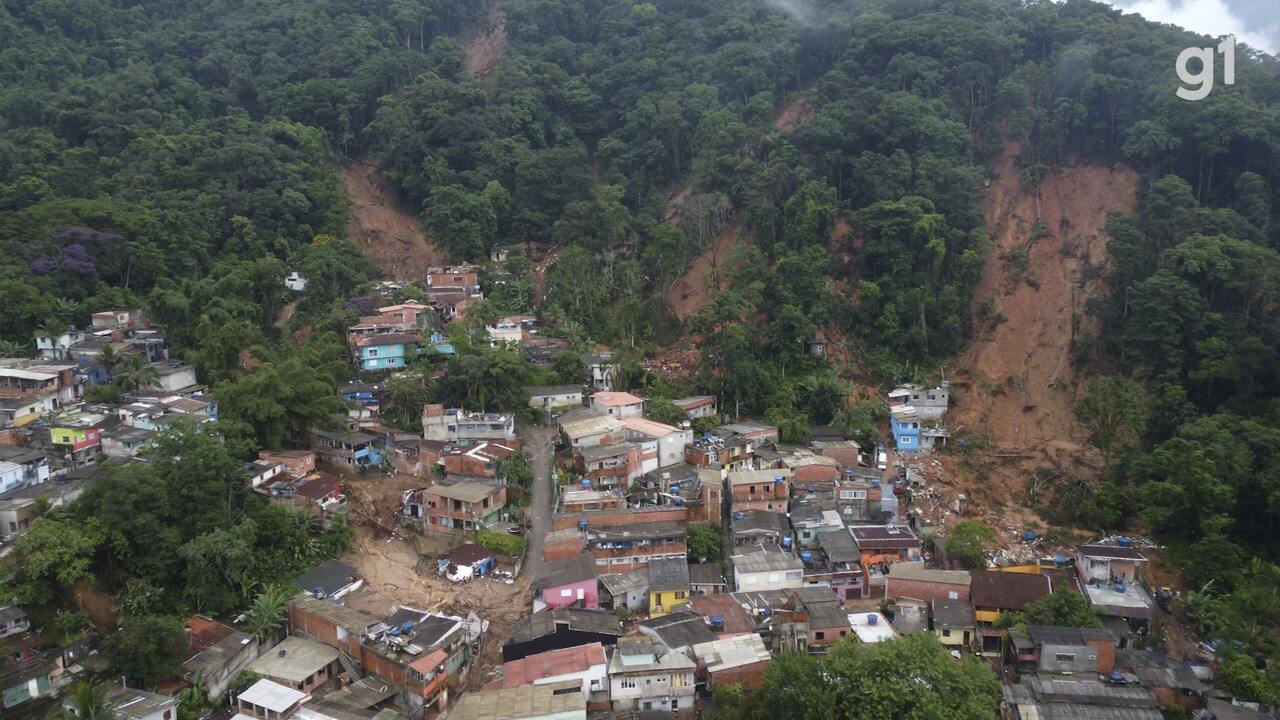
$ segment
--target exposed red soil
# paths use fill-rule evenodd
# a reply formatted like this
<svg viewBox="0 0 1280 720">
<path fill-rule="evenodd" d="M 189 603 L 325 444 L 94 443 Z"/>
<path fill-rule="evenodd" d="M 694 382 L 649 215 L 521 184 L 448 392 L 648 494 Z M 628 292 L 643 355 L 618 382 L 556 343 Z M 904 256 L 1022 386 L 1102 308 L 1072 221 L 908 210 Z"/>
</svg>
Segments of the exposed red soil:
<svg viewBox="0 0 1280 720">
<path fill-rule="evenodd" d="M 1129 168 L 1079 165 L 1062 168 L 1042 180 L 1039 195 L 1039 218 L 1048 234 L 1032 241 L 1037 219 L 1036 193 L 1025 191 L 1016 161 L 1019 146 L 1009 141 L 998 162 L 995 177 L 983 201 L 983 211 L 994 249 L 986 256 L 983 278 L 975 296 L 974 340 L 951 376 L 953 391 L 951 422 L 954 433 L 987 437 L 994 455 L 1010 458 L 1023 457 L 1022 469 L 1049 464 L 1086 477 L 1096 475 L 1096 455 L 1084 446 L 1082 430 L 1073 421 L 1073 407 L 1084 388 L 1084 380 L 1070 362 L 1072 343 L 1077 334 L 1095 327 L 1083 308 L 1087 299 L 1103 292 L 1098 278 L 1108 259 L 1103 227 L 1110 210 L 1134 210 L 1139 177 Z M 1023 247 L 1028 248 L 1026 270 L 1019 273 L 1012 261 Z M 981 307 L 994 299 L 992 318 L 981 317 Z"/>
<path fill-rule="evenodd" d="M 810 93 L 813 88 L 811 87 L 798 94 L 790 101 L 783 108 L 775 118 L 772 124 L 774 129 L 789 134 L 794 131 L 795 127 L 809 119 L 815 111 Z"/>
<path fill-rule="evenodd" d="M 351 202 L 351 218 L 348 230 L 350 236 L 386 278 L 402 281 L 419 281 L 425 279 L 428 266 L 445 264 L 447 255 L 428 241 L 417 219 L 400 207 L 394 190 L 385 179 L 376 165 L 362 161 L 355 161 L 341 169 L 341 181 Z"/>
<path fill-rule="evenodd" d="M 713 244 L 693 261 L 683 275 L 673 284 L 666 297 L 667 304 L 681 321 L 695 314 L 714 294 L 728 287 L 728 278 L 719 269 L 727 262 L 738 239 L 740 226 L 736 211 Z"/>
<path fill-rule="evenodd" d="M 487 12 L 485 29 L 465 39 L 463 45 L 466 72 L 469 77 L 477 78 L 487 76 L 496 64 L 505 56 L 509 46 L 509 42 L 506 26 L 506 15 L 496 4 Z"/>
</svg>

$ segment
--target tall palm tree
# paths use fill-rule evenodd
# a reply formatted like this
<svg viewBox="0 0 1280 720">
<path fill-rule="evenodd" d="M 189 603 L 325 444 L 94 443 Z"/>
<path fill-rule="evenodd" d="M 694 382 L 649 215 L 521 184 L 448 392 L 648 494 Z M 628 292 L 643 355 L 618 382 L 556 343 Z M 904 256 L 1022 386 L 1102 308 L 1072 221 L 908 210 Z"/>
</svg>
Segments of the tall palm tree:
<svg viewBox="0 0 1280 720">
<path fill-rule="evenodd" d="M 123 358 L 112 344 L 104 345 L 98 356 L 97 362 L 99 366 L 107 370 L 110 374 L 114 375 Z"/>
<path fill-rule="evenodd" d="M 118 385 L 127 390 L 134 391 L 141 387 L 149 385 L 158 380 L 158 373 L 154 367 L 149 366 L 140 354 L 130 354 L 125 362 L 119 364 L 116 373 L 116 380 Z"/>
<path fill-rule="evenodd" d="M 243 627 L 244 631 L 252 634 L 260 639 L 270 636 L 283 627 L 288 600 L 296 593 L 293 589 L 282 585 L 268 585 L 256 596 L 246 615 Z"/>
<path fill-rule="evenodd" d="M 93 685 L 87 682 L 79 682 L 70 687 L 65 697 L 70 701 L 71 709 L 61 706 L 53 710 L 46 716 L 46 720 L 114 720 L 115 713 L 106 700 L 106 685 Z"/>
</svg>

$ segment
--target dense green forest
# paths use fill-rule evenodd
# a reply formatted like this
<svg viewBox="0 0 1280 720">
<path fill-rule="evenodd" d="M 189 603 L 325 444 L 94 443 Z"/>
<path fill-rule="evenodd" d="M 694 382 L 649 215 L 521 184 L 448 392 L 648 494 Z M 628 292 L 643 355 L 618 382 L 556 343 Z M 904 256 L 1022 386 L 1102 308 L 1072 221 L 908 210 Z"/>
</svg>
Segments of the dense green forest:
<svg viewBox="0 0 1280 720">
<path fill-rule="evenodd" d="M 1277 290 L 1280 268 L 1280 72 L 1275 59 L 1239 50 L 1235 82 L 1194 103 L 1175 98 L 1174 57 L 1209 40 L 1084 0 L 1018 3 L 1007 0 L 812 0 L 796 15 L 762 0 L 503 0 L 500 4 L 451 0 L 116 3 L 112 0 L 0 1 L 0 354 L 29 354 L 34 331 L 75 321 L 104 306 L 143 306 L 214 391 L 231 444 L 211 453 L 300 443 L 307 428 L 339 409 L 332 388 L 352 376 L 340 341 L 374 272 L 346 236 L 348 212 L 336 171 L 347 158 L 374 158 L 431 237 L 456 260 L 483 259 L 490 247 L 521 242 L 558 250 L 538 311 L 545 326 L 581 352 L 597 341 L 625 350 L 624 383 L 652 395 L 713 390 L 724 407 L 770 419 L 789 440 L 806 440 L 811 424 L 836 423 L 868 435 L 877 409 L 845 402 L 848 381 L 803 347 L 819 330 L 842 339 L 867 384 L 913 379 L 955 356 L 970 338 L 971 301 L 988 247 L 979 206 L 992 158 L 1006 140 L 1019 140 L 1025 188 L 1067 162 L 1129 163 L 1143 173 L 1140 213 L 1110 220 L 1109 295 L 1090 303 L 1102 331 L 1080 338 L 1073 359 L 1094 379 L 1079 416 L 1108 460 L 1104 485 L 1058 498 L 1057 517 L 1102 529 L 1144 527 L 1169 544 L 1196 592 L 1187 605 L 1208 636 L 1238 638 L 1254 654 L 1279 659 L 1280 425 Z M 169 587 L 139 614 L 198 607 L 227 613 L 317 551 L 285 548 L 274 512 L 230 495 L 219 517 L 189 519 L 168 500 L 164 467 L 121 475 L 50 521 L 77 525 L 77 532 L 31 534 L 74 559 L 82 574 L 20 577 L 24 597 L 51 597 L 90 577 L 107 589 Z M 393 384 L 387 412 L 409 428 L 426 397 L 484 407 L 519 407 L 528 383 L 578 378 L 576 352 L 549 371 L 534 371 L 516 354 L 469 340 L 480 319 L 535 308 L 527 257 L 485 269 L 487 299 L 454 335 L 460 351 L 434 385 Z M 666 308 L 665 295 L 685 269 L 736 218 L 741 238 L 722 269 L 729 287 L 684 322 Z M 504 15 L 510 48 L 486 76 L 468 78 L 461 39 L 481 28 L 494 7 Z M 702 363 L 685 387 L 672 387 L 640 370 L 639 356 L 692 336 Z M 232 549 L 256 558 L 228 595 L 210 574 Z M 113 512 L 134 488 L 154 500 L 132 504 L 129 523 L 108 535 L 89 520 Z M 312 281 L 289 322 L 275 322 L 291 298 L 281 279 L 293 267 Z M 776 113 L 802 95 L 814 111 L 790 133 L 773 129 Z M 147 529 L 177 523 L 179 556 L 146 547 Z M 217 548 L 206 537 L 254 523 L 247 548 Z M 687 188 L 671 222 L 666 221 L 670 196 Z"/>
</svg>

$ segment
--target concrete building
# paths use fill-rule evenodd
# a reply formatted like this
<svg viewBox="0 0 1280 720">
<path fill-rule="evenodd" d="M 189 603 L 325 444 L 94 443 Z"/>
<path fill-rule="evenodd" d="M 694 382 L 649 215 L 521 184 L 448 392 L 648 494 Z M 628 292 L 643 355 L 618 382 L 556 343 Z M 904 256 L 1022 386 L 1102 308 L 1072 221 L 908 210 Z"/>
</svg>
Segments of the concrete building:
<svg viewBox="0 0 1280 720">
<path fill-rule="evenodd" d="M 683 463 L 685 447 L 693 438 L 692 430 L 688 428 L 678 428 L 641 417 L 627 416 L 620 419 L 624 427 L 625 440 L 641 445 L 642 474 Z"/>
<path fill-rule="evenodd" d="M 559 433 L 559 443 L 563 446 L 578 450 L 621 442 L 625 436 L 624 427 L 618 419 L 593 410 L 582 408 L 565 413 L 558 421 Z"/>
<path fill-rule="evenodd" d="M 338 662 L 339 652 L 333 647 L 298 636 L 290 636 L 249 664 L 247 670 L 285 686 L 308 694 L 336 677 L 341 670 Z"/>
<path fill-rule="evenodd" d="M 426 404 L 423 411 L 423 439 L 452 442 L 464 439 L 477 440 L 516 440 L 513 414 L 468 412 L 460 408 L 447 408 L 439 404 Z"/>
<path fill-rule="evenodd" d="M 110 685 L 105 690 L 103 699 L 104 703 L 118 720 L 176 720 L 178 702 L 177 698 L 157 694 L 133 688 Z"/>
<path fill-rule="evenodd" d="M 236 697 L 235 707 L 239 714 L 261 720 L 280 720 L 290 717 L 308 697 L 306 693 L 267 679 L 261 679 Z"/>
<path fill-rule="evenodd" d="M 589 397 L 589 408 L 606 415 L 619 418 L 626 417 L 639 417 L 643 415 L 644 407 L 644 399 L 626 392 L 603 391 L 595 393 Z"/>
<path fill-rule="evenodd" d="M 649 638 L 622 638 L 609 663 L 611 706 L 615 712 L 629 712 L 654 710 L 674 713 L 682 717 L 692 717 L 696 690 L 695 663 L 683 654 L 660 648 Z"/>
<path fill-rule="evenodd" d="M 558 385 L 556 386 L 538 386 L 530 389 L 530 395 L 529 406 L 537 410 L 550 412 L 560 409 L 581 407 L 583 403 L 583 390 L 581 385 Z"/>
<path fill-rule="evenodd" d="M 649 613 L 651 618 L 667 614 L 688 604 L 690 596 L 689 577 L 689 567 L 685 558 L 659 558 L 649 562 Z"/>
<path fill-rule="evenodd" d="M 673 403 L 687 414 L 690 418 L 713 417 L 717 415 L 717 404 L 715 396 L 703 395 L 674 399 Z"/>
<path fill-rule="evenodd" d="M 801 587 L 804 583 L 803 578 L 803 563 L 798 558 L 776 547 L 764 546 L 742 547 L 730 559 L 733 569 L 735 588 L 739 591 L 755 591 L 778 590 Z"/>
</svg>

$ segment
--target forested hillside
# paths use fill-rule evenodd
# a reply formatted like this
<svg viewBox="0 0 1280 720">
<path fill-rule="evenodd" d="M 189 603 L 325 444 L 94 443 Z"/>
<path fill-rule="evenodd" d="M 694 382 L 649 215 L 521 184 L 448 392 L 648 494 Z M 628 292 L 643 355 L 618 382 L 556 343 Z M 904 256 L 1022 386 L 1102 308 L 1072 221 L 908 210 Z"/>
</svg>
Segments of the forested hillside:
<svg viewBox="0 0 1280 720">
<path fill-rule="evenodd" d="M 847 401 L 851 382 L 873 385 L 926 377 L 944 367 L 997 318 L 972 303 L 990 244 L 979 206 L 1004 143 L 1017 141 L 1022 187 L 1033 195 L 1047 176 L 1079 162 L 1129 166 L 1141 176 L 1137 212 L 1108 222 L 1109 259 L 1087 268 L 1103 291 L 1087 308 L 1098 330 L 1077 336 L 1069 362 L 1089 383 L 1076 418 L 1105 461 L 1104 478 L 1074 478 L 1044 509 L 1056 520 L 1107 529 L 1143 527 L 1171 545 L 1198 590 L 1193 609 L 1208 635 L 1237 637 L 1258 653 L 1280 654 L 1276 559 L 1280 559 L 1280 320 L 1280 73 L 1276 60 L 1239 48 L 1235 82 L 1194 103 L 1175 98 L 1174 59 L 1182 48 L 1213 42 L 1087 1 L 1018 3 L 1005 0 L 816 0 L 796 6 L 753 0 L 501 0 L 508 50 L 484 75 L 470 78 L 460 38 L 477 31 L 495 4 L 450 0 L 121 3 L 109 0 L 0 1 L 0 354 L 30 354 L 32 333 L 108 306 L 143 306 L 218 397 L 228 435 L 274 446 L 300 443 L 307 428 L 334 411 L 333 385 L 352 376 L 340 340 L 373 269 L 345 236 L 349 209 L 337 177 L 351 159 L 377 163 L 437 248 L 455 260 L 484 260 L 492 247 L 522 243 L 537 255 L 554 250 L 539 314 L 549 332 L 628 350 L 626 379 L 654 396 L 714 391 L 723 408 L 769 419 L 789 441 L 807 441 L 810 425 L 836 423 L 869 437 L 876 404 Z M 430 397 L 492 407 L 520 405 L 530 370 L 516 355 L 467 345 L 475 356 L 452 361 L 450 377 L 401 398 L 401 410 Z M 740 237 L 718 268 L 725 288 L 683 321 L 666 306 L 669 289 L 734 219 Z M 518 257 L 469 322 L 535 309 L 529 261 Z M 639 359 L 680 342 L 697 349 L 697 369 L 675 386 L 637 370 Z M 290 320 L 276 323 L 289 298 L 281 279 L 292 266 L 312 281 Z M 786 133 L 774 126 L 778 111 L 804 92 L 813 111 Z M 806 353 L 805 343 L 820 333 L 840 347 L 839 364 Z M 188 600 L 231 606 L 197 585 Z M 1000 261 L 1025 267 L 1030 253 L 1014 248 Z M 1057 228 L 1031 224 L 1025 246 Z"/>
</svg>

